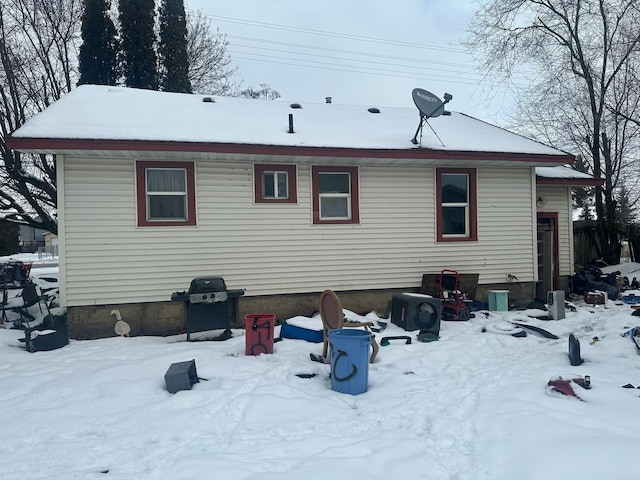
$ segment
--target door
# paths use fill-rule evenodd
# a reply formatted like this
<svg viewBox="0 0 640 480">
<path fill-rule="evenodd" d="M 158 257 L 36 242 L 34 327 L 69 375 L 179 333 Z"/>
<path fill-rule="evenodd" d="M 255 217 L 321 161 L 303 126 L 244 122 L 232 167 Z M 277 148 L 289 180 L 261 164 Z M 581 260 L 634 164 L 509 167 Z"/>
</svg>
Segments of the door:
<svg viewBox="0 0 640 480">
<path fill-rule="evenodd" d="M 538 281 L 536 285 L 536 297 L 545 300 L 548 292 L 556 289 L 559 282 L 558 273 L 558 248 L 557 225 L 557 214 L 553 213 L 549 213 L 539 212 L 537 224 L 537 249 L 538 271 Z"/>
</svg>

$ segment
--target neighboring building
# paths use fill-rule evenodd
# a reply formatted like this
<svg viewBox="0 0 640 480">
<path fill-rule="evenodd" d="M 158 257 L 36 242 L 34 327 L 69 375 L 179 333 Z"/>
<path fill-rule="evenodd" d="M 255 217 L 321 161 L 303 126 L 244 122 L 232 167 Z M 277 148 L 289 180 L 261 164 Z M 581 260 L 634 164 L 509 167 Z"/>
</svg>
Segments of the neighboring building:
<svg viewBox="0 0 640 480">
<path fill-rule="evenodd" d="M 276 313 L 281 318 L 313 312 L 320 292 L 328 287 L 340 293 L 345 308 L 386 310 L 393 291 L 419 290 L 423 274 L 447 269 L 479 274 L 477 297 L 485 301 L 487 288 L 508 288 L 512 299 L 525 302 L 549 289 L 566 288 L 573 271 L 571 208 L 571 186 L 594 183 L 592 177 L 547 168 L 573 163 L 573 156 L 457 112 L 429 120 L 435 134 L 425 126 L 419 146 L 410 142 L 420 118 L 415 108 L 379 107 L 379 113 L 360 105 L 307 104 L 192 95 L 88 85 L 79 87 L 30 120 L 7 140 L 12 149 L 58 155 L 58 206 L 61 303 L 67 307 L 72 335 L 78 338 L 112 334 L 110 310 L 120 308 L 135 333 L 173 333 L 182 326 L 184 306 L 168 301 L 172 292 L 186 289 L 194 276 L 222 275 L 229 288 L 247 289 L 240 301 L 240 315 L 258 311 Z"/>
<path fill-rule="evenodd" d="M 53 256 L 58 256 L 58 235 L 48 232 L 44 233 L 44 253 Z"/>
<path fill-rule="evenodd" d="M 47 233 L 45 229 L 40 229 L 26 225 L 20 225 L 19 236 L 19 247 L 22 253 L 34 253 L 36 252 L 45 245 L 44 234 Z"/>
</svg>

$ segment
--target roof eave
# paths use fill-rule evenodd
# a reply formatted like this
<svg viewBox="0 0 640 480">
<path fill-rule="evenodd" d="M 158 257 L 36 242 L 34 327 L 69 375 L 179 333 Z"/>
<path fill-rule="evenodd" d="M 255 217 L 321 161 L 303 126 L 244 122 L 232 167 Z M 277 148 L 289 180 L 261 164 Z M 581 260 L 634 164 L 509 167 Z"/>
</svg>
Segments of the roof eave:
<svg viewBox="0 0 640 480">
<path fill-rule="evenodd" d="M 7 136 L 6 143 L 9 148 L 22 152 L 55 154 L 64 151 L 146 151 L 241 154 L 295 156 L 351 158 L 408 159 L 470 160 L 485 161 L 507 161 L 538 165 L 562 165 L 574 162 L 574 157 L 568 154 L 554 155 L 527 153 L 460 151 L 430 149 L 426 148 L 382 149 L 269 145 L 265 144 L 252 144 L 134 140 L 88 139 L 75 139 L 20 137 Z"/>
<path fill-rule="evenodd" d="M 537 176 L 536 181 L 536 185 L 553 185 L 557 186 L 580 187 L 587 187 L 600 186 L 604 185 L 604 179 L 588 178 L 557 178 L 543 177 Z"/>
</svg>

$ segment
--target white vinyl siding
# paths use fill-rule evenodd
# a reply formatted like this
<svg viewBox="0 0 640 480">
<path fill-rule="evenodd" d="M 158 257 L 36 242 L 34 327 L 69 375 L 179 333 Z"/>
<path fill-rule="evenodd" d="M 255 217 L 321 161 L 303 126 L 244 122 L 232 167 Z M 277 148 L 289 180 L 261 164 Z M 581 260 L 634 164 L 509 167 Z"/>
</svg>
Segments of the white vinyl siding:
<svg viewBox="0 0 640 480">
<path fill-rule="evenodd" d="M 534 281 L 531 168 L 478 168 L 478 242 L 436 243 L 434 166 L 360 166 L 360 224 L 332 225 L 313 225 L 310 164 L 298 164 L 298 202 L 294 204 L 253 204 L 253 164 L 206 160 L 196 161 L 196 179 L 198 227 L 136 228 L 134 160 L 130 158 L 82 158 L 66 156 L 64 160 L 64 200 L 61 229 L 65 244 L 65 294 L 66 306 L 95 305 L 152 301 L 168 301 L 172 292 L 187 289 L 191 278 L 207 275 L 222 275 L 229 288 L 246 288 L 246 296 L 316 292 L 329 288 L 337 290 L 360 290 L 419 286 L 423 273 L 435 273 L 444 268 L 480 274 L 480 284 L 504 282 L 507 273 L 515 274 L 521 281 Z"/>
</svg>

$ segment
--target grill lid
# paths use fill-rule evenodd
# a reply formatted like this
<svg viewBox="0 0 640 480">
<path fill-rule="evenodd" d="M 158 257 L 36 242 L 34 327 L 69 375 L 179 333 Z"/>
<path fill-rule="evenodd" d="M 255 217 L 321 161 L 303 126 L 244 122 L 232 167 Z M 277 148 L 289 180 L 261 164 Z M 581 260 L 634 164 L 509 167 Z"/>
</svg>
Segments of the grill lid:
<svg viewBox="0 0 640 480">
<path fill-rule="evenodd" d="M 217 277 L 204 277 L 194 278 L 191 282 L 188 294 L 217 292 L 226 291 L 227 289 L 224 278 L 215 276 Z"/>
</svg>

